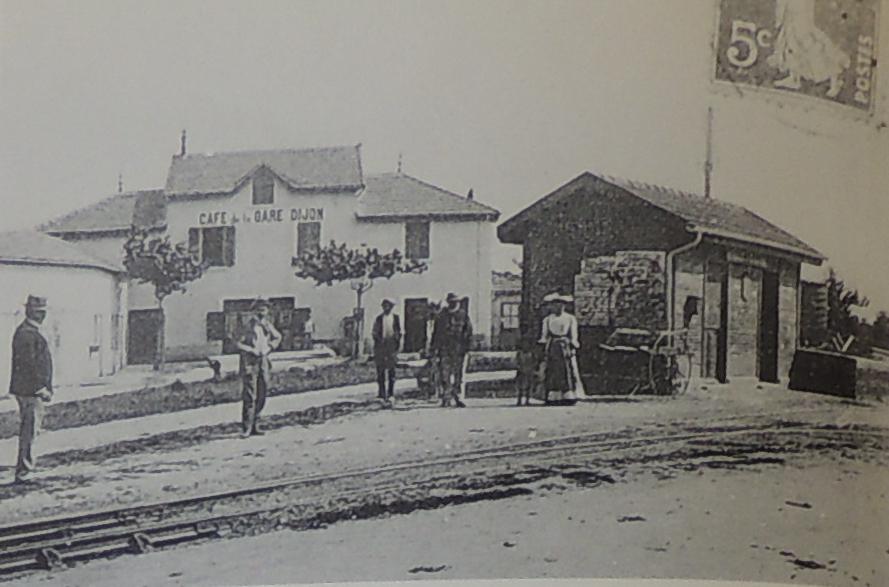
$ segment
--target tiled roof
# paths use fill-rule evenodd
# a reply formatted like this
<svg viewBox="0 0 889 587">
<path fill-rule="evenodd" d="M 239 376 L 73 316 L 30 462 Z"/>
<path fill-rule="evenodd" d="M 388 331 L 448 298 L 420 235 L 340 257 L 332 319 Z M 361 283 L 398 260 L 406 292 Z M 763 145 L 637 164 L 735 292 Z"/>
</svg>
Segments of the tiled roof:
<svg viewBox="0 0 889 587">
<path fill-rule="evenodd" d="M 741 237 L 749 237 L 797 250 L 817 258 L 824 258 L 819 252 L 791 234 L 743 207 L 718 199 L 705 197 L 681 191 L 623 179 L 619 179 L 605 176 L 605 180 L 626 190 L 648 202 L 681 218 L 706 232 L 719 233 Z"/>
<path fill-rule="evenodd" d="M 725 201 L 644 183 L 605 176 L 599 176 L 586 172 L 533 204 L 498 226 L 498 234 L 503 242 L 521 242 L 525 223 L 531 221 L 551 204 L 565 198 L 595 194 L 602 184 L 616 187 L 684 221 L 705 234 L 748 242 L 790 252 L 818 262 L 825 258 L 821 253 L 791 234 L 743 207 Z"/>
<path fill-rule="evenodd" d="M 162 190 L 148 190 L 146 191 L 128 192 L 114 195 L 48 222 L 39 227 L 41 231 L 56 234 L 78 232 L 88 232 L 128 230 L 135 220 L 141 225 L 152 228 L 164 226 L 165 220 L 164 197 Z"/>
<path fill-rule="evenodd" d="M 401 173 L 376 174 L 365 177 L 365 189 L 359 197 L 357 217 L 366 219 L 409 218 L 407 217 L 428 218 L 478 219 L 496 221 L 500 213 L 495 209 Z"/>
<path fill-rule="evenodd" d="M 294 189 L 356 189 L 361 187 L 362 181 L 359 146 L 338 147 L 289 150 L 269 150 L 234 152 L 210 154 L 190 154 L 173 158 L 168 174 L 165 191 L 169 196 L 231 193 L 257 168 L 265 165 Z"/>
<path fill-rule="evenodd" d="M 123 267 L 118 263 L 103 259 L 85 251 L 73 243 L 35 231 L 0 232 L 0 263 L 10 263 L 95 268 L 113 272 L 123 272 Z"/>
</svg>

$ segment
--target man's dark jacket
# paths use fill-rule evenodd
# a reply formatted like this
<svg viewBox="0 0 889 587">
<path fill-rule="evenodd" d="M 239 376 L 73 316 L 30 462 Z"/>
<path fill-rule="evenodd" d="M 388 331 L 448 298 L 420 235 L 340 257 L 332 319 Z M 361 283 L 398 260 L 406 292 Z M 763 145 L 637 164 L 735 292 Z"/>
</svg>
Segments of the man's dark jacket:
<svg viewBox="0 0 889 587">
<path fill-rule="evenodd" d="M 383 337 L 383 318 L 384 314 L 380 313 L 375 320 L 372 329 L 372 336 L 374 344 L 374 357 L 377 364 L 389 368 L 395 368 L 395 361 L 401 342 L 402 332 L 399 315 L 393 313 L 393 332 L 391 337 Z"/>
<path fill-rule="evenodd" d="M 439 312 L 435 319 L 431 345 L 432 351 L 438 354 L 457 355 L 464 355 L 470 350 L 472 335 L 472 326 L 467 313 L 462 309 L 452 310 L 445 308 Z"/>
<path fill-rule="evenodd" d="M 9 392 L 14 395 L 21 396 L 35 396 L 37 392 L 42 389 L 52 390 L 52 360 L 47 341 L 37 328 L 27 320 L 17 328 L 13 337 L 12 350 L 12 365 Z"/>
</svg>

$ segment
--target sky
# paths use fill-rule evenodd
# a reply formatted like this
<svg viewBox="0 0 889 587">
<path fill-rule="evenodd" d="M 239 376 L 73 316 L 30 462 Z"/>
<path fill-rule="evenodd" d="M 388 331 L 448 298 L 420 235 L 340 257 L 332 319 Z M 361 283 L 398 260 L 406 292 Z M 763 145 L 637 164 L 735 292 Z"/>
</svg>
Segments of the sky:
<svg viewBox="0 0 889 587">
<path fill-rule="evenodd" d="M 710 0 L 380 1 L 81 1 L 0 0 L 0 230 L 27 228 L 116 192 L 119 173 L 127 190 L 162 187 L 182 129 L 187 129 L 189 153 L 361 144 L 365 172 L 393 171 L 401 153 L 405 172 L 464 195 L 471 187 L 477 199 L 500 210 L 502 221 L 586 170 L 697 192 L 702 192 L 708 106 L 713 108 L 713 196 L 746 206 L 822 251 L 844 279 L 871 299 L 870 315 L 889 306 L 889 129 L 879 125 L 889 119 L 889 7 L 884 6 L 877 74 L 877 105 L 872 117 L 858 118 L 843 108 L 749 90 L 739 91 L 712 83 L 715 2 Z M 521 251 L 504 245 L 495 254 L 496 267 L 508 270 Z"/>
</svg>

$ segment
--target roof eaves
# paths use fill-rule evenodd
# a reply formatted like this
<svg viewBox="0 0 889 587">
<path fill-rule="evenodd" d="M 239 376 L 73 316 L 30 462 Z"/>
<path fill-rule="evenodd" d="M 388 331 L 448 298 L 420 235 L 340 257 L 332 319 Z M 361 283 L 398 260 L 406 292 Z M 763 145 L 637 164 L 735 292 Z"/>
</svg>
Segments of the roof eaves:
<svg viewBox="0 0 889 587">
<path fill-rule="evenodd" d="M 723 238 L 770 248 L 790 253 L 801 258 L 814 265 L 819 265 L 828 258 L 814 249 L 810 248 L 803 248 L 790 245 L 772 240 L 736 232 L 699 225 L 691 224 L 689 230 L 700 232 L 715 237 Z"/>
<path fill-rule="evenodd" d="M 52 236 L 71 235 L 81 235 L 98 237 L 101 236 L 117 236 L 121 234 L 128 233 L 133 226 L 127 225 L 128 226 L 81 229 L 57 229 L 51 228 L 42 230 L 37 229 L 46 234 Z M 149 231 L 161 231 L 166 230 L 167 224 L 163 223 L 142 228 Z"/>
<path fill-rule="evenodd" d="M 126 272 L 124 268 L 120 267 L 115 267 L 110 264 L 99 261 L 92 262 L 86 261 L 69 261 L 53 259 L 48 259 L 36 257 L 6 257 L 0 256 L 0 263 L 16 264 L 21 265 L 40 265 L 79 268 L 97 269 L 116 274 L 121 274 Z"/>
<path fill-rule="evenodd" d="M 499 212 L 477 211 L 479 212 L 398 212 L 368 213 L 356 212 L 355 215 L 358 220 L 370 222 L 391 222 L 420 219 L 425 220 L 454 221 L 485 221 L 496 222 L 499 216 Z"/>
</svg>

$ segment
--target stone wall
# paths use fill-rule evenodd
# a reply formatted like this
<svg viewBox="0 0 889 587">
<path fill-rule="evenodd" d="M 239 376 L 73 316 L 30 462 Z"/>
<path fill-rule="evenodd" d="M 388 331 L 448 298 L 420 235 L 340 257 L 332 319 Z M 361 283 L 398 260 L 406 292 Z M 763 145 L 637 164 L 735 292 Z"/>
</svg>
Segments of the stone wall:
<svg viewBox="0 0 889 587">
<path fill-rule="evenodd" d="M 538 337 L 543 316 L 541 305 L 544 296 L 552 292 L 575 295 L 575 276 L 581 272 L 583 259 L 614 255 L 619 251 L 639 250 L 665 252 L 692 240 L 683 222 L 663 211 L 616 190 L 584 188 L 578 195 L 548 209 L 541 213 L 541 217 L 529 231 L 523 243 L 523 276 L 522 307 L 520 317 L 522 335 L 528 337 Z"/>
<path fill-rule="evenodd" d="M 661 330 L 667 327 L 665 267 L 665 253 L 657 251 L 620 251 L 613 255 L 588 258 L 583 260 L 580 273 L 575 277 L 574 290 L 576 316 L 581 326 L 607 326 L 615 328 L 636 328 L 652 330 Z"/>
</svg>

